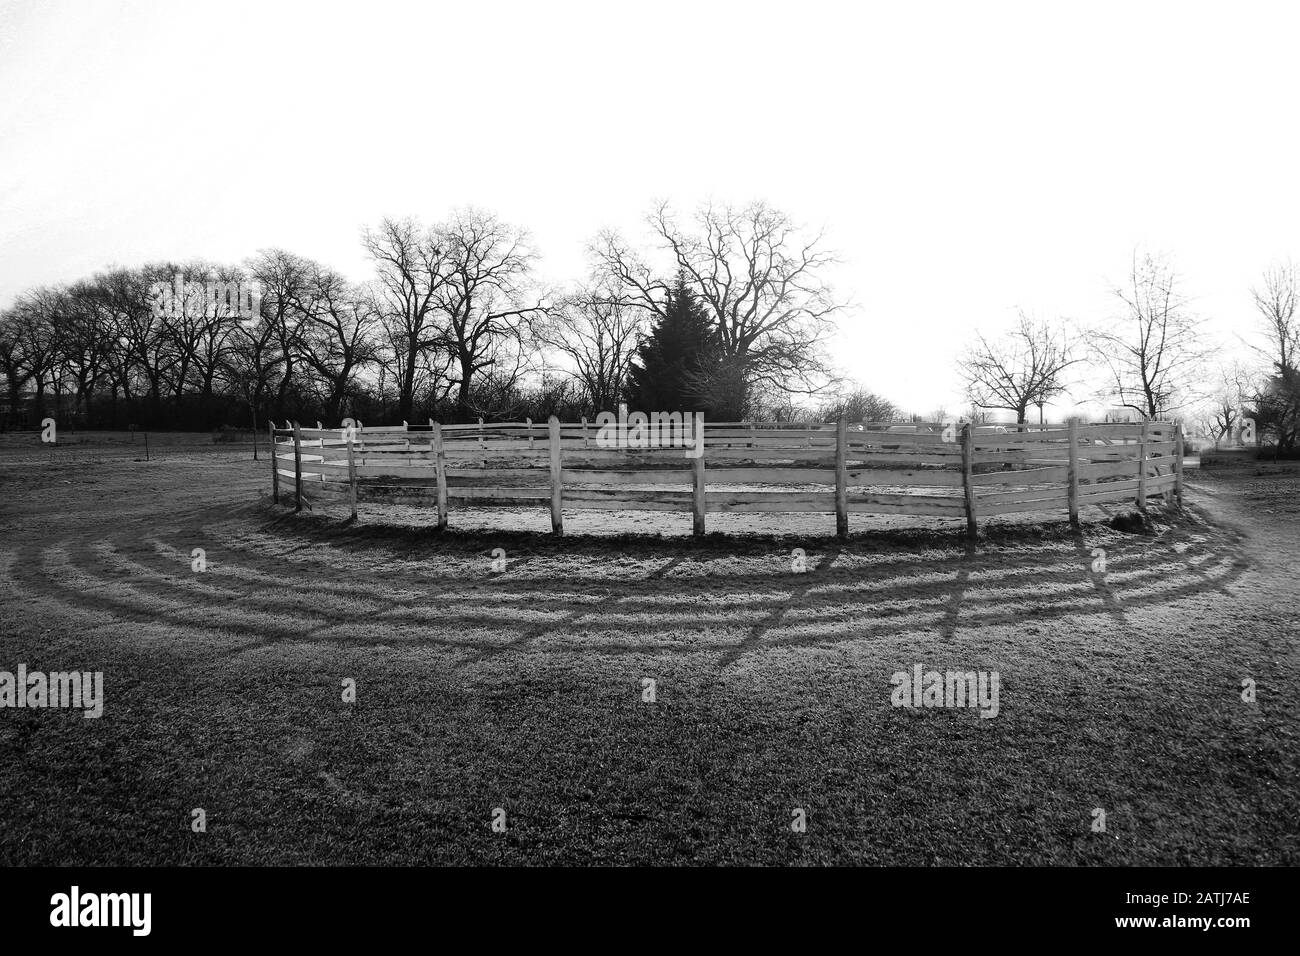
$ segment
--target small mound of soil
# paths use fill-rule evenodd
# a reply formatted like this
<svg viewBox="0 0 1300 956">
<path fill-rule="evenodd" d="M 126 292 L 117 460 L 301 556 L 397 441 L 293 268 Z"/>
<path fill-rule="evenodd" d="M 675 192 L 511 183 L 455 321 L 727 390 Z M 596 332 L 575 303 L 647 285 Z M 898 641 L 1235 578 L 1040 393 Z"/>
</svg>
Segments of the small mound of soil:
<svg viewBox="0 0 1300 956">
<path fill-rule="evenodd" d="M 1140 534 L 1149 533 L 1152 529 L 1151 524 L 1147 516 L 1137 511 L 1132 511 L 1114 515 L 1108 523 L 1111 528 L 1129 534 Z"/>
</svg>

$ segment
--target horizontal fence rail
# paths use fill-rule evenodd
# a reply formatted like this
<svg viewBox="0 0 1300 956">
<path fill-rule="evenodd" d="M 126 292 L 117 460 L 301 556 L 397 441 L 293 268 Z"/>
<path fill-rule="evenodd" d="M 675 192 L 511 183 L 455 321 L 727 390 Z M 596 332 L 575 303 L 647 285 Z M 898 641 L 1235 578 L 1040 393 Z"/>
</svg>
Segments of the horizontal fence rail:
<svg viewBox="0 0 1300 956">
<path fill-rule="evenodd" d="M 946 423 L 846 423 L 802 425 L 754 422 L 697 423 L 689 416 L 655 424 L 531 422 L 446 425 L 327 428 L 271 425 L 273 498 L 301 509 L 319 504 L 348 505 L 354 518 L 359 502 L 436 507 L 440 529 L 453 509 L 489 506 L 549 506 L 554 533 L 563 534 L 563 509 L 678 511 L 692 513 L 695 533 L 703 534 L 708 513 L 818 512 L 836 515 L 837 534 L 847 536 L 851 513 L 962 519 L 973 536 L 980 519 L 1019 513 L 1059 512 L 1077 525 L 1082 506 L 1131 501 L 1143 511 L 1152 497 L 1182 506 L 1182 427 L 1171 422 L 981 426 Z"/>
</svg>

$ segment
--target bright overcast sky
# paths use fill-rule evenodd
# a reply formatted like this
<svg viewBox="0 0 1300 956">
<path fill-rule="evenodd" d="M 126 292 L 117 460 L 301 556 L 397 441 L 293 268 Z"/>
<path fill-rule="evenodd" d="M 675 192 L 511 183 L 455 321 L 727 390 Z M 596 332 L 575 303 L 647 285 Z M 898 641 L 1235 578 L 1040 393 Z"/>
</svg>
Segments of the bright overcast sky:
<svg viewBox="0 0 1300 956">
<path fill-rule="evenodd" d="M 837 360 L 866 385 L 919 412 L 957 403 L 952 356 L 973 331 L 1004 328 L 1018 307 L 1094 320 L 1108 312 L 1107 281 L 1120 279 L 1136 243 L 1174 254 L 1197 306 L 1225 341 L 1254 322 L 1247 290 L 1272 259 L 1300 256 L 1297 111 L 1300 5 L 1232 3 L 717 3 L 324 3 L 46 2 L 0 0 L 0 308 L 30 285 L 70 280 L 108 265 L 196 257 L 236 262 L 260 248 L 278 245 L 366 277 L 358 231 L 387 214 L 439 219 L 453 206 L 474 203 L 531 229 L 549 282 L 579 278 L 587 240 L 606 225 L 633 233 L 656 196 L 686 208 L 703 199 L 766 198 L 802 223 L 824 228 L 845 262 L 834 284 L 859 307 L 843 324 Z"/>
</svg>

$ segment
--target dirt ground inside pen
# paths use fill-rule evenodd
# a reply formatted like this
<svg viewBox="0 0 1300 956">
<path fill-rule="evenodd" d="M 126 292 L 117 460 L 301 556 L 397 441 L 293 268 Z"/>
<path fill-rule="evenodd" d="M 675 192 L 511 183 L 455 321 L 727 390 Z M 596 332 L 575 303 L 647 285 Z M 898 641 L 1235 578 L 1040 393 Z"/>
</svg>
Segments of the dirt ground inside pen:
<svg viewBox="0 0 1300 956">
<path fill-rule="evenodd" d="M 175 445 L 146 463 L 130 448 L 40 448 L 0 441 L 0 671 L 103 671 L 105 704 L 99 720 L 69 710 L 0 708 L 0 864 L 455 863 L 1300 864 L 1300 470 L 1242 468 L 1189 472 L 1184 513 L 1156 511 L 1151 534 L 1121 534 L 1091 509 L 1077 535 L 1055 515 L 989 523 L 976 543 L 965 542 L 962 522 L 854 517 L 850 541 L 833 540 L 834 515 L 709 516 L 709 536 L 692 539 L 689 514 L 566 512 L 564 539 L 551 538 L 545 508 L 452 511 L 450 533 L 438 534 L 427 511 L 363 506 L 356 525 L 340 509 L 297 515 L 269 504 L 269 464 L 240 449 Z M 922 669 L 998 672 L 997 717 L 969 708 L 896 708 L 891 675 Z M 796 809 L 806 813 L 806 833 L 791 829 Z M 195 809 L 205 811 L 206 832 L 191 828 Z"/>
</svg>

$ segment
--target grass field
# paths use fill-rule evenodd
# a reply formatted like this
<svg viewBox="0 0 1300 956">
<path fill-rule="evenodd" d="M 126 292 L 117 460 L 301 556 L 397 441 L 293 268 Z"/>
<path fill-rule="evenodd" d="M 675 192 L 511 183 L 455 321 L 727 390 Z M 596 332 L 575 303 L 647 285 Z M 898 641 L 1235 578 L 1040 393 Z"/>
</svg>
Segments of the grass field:
<svg viewBox="0 0 1300 956">
<path fill-rule="evenodd" d="M 689 538 L 689 515 L 567 513 L 564 540 L 531 533 L 548 525 L 547 514 L 502 509 L 452 516 L 455 533 L 437 536 L 426 514 L 365 510 L 354 527 L 339 513 L 292 516 L 268 504 L 269 467 L 241 450 L 176 448 L 150 463 L 119 455 L 72 457 L 14 442 L 0 443 L 0 670 L 103 670 L 106 706 L 98 721 L 67 710 L 0 710 L 0 864 L 455 863 L 1300 864 L 1300 657 L 1300 474 L 1193 473 L 1185 516 L 1162 516 L 1153 535 L 1123 535 L 1093 518 L 1077 536 L 1062 525 L 994 526 L 973 546 L 951 524 L 911 530 L 871 521 L 845 545 L 828 539 L 834 516 L 758 516 L 709 526 L 737 534 Z M 915 666 L 1000 673 L 1000 713 L 892 707 L 890 676 Z M 206 811 L 207 832 L 191 831 L 193 809 Z M 205 549 L 206 571 L 191 571 L 192 549 Z M 791 831 L 794 809 L 807 812 L 807 832 Z M 1256 703 L 1241 700 L 1243 679 L 1256 681 Z M 792 569 L 792 549 L 807 551 L 807 571 Z M 1094 809 L 1106 810 L 1106 832 L 1093 832 Z M 643 701 L 643 679 L 655 680 L 655 703 Z M 342 701 L 346 679 L 356 681 L 356 703 Z M 505 833 L 491 828 L 495 808 L 505 810 Z"/>
</svg>

